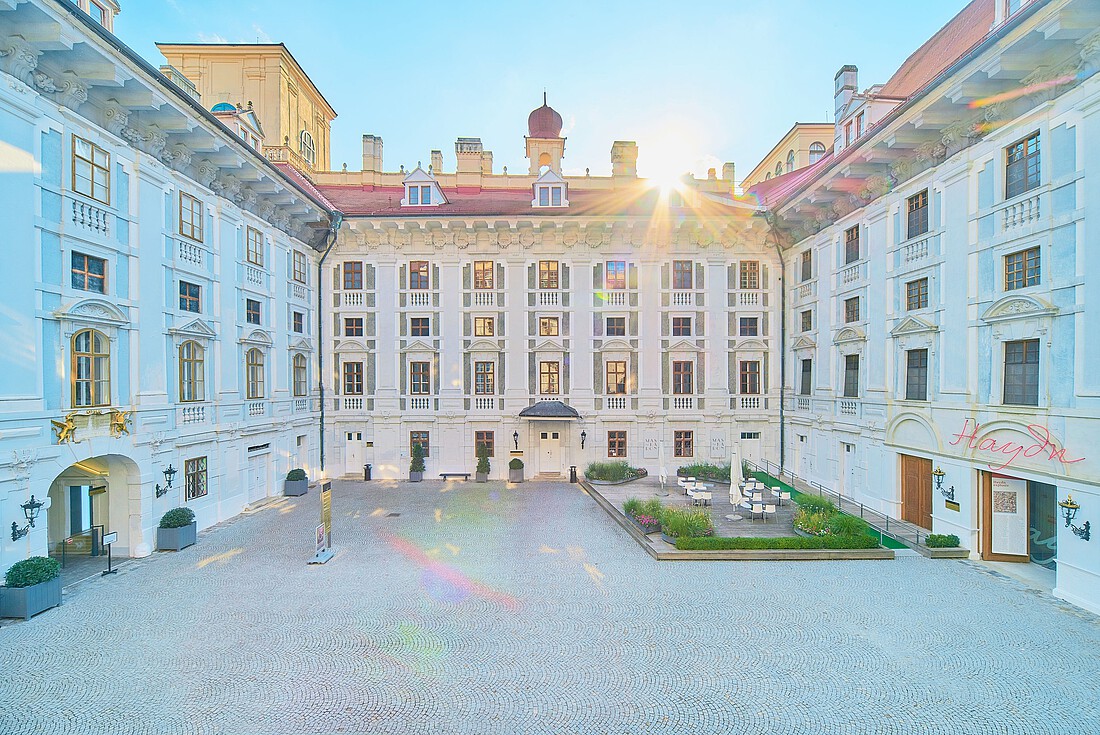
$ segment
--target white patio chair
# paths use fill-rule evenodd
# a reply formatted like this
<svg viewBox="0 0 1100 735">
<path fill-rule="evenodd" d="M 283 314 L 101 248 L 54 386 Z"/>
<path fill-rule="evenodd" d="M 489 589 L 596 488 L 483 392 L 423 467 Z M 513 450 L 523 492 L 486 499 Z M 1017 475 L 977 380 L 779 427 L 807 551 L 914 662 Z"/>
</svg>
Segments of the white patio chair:
<svg viewBox="0 0 1100 735">
<path fill-rule="evenodd" d="M 775 503 L 766 503 L 763 507 L 763 518 L 766 524 L 769 515 L 773 518 L 777 517 L 777 507 Z"/>
<path fill-rule="evenodd" d="M 705 506 L 709 505 L 712 499 L 712 492 L 698 491 L 693 494 L 693 505 L 701 505 Z"/>
<path fill-rule="evenodd" d="M 790 491 L 781 490 L 779 494 L 779 504 L 782 505 L 784 500 L 789 503 L 791 499 L 791 495 Z"/>
<path fill-rule="evenodd" d="M 750 507 L 750 521 L 754 521 L 758 514 L 764 520 L 764 507 L 763 503 L 753 502 Z"/>
</svg>

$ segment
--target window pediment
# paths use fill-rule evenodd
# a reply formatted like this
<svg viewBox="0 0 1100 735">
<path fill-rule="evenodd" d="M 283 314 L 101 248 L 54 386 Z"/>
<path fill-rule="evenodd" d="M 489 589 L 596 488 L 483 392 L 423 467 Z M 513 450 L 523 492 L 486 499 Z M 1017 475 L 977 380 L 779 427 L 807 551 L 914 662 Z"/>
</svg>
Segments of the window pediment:
<svg viewBox="0 0 1100 735">
<path fill-rule="evenodd" d="M 629 342 L 623 339 L 615 338 L 603 342 L 601 346 L 601 351 L 606 352 L 614 351 L 623 352 L 632 352 L 633 348 Z"/>
<path fill-rule="evenodd" d="M 188 338 L 213 339 L 217 337 L 217 333 L 210 323 L 200 319 L 195 319 L 180 327 L 176 327 L 168 330 L 170 334 L 177 335 Z"/>
<path fill-rule="evenodd" d="M 369 352 L 362 341 L 346 339 L 338 342 L 335 347 L 335 352 L 340 353 L 348 353 Z"/>
<path fill-rule="evenodd" d="M 735 346 L 738 351 L 764 351 L 767 349 L 765 344 L 761 341 L 756 339 L 748 339 L 737 342 Z"/>
<path fill-rule="evenodd" d="M 793 342 L 792 349 L 797 350 L 812 349 L 816 349 L 816 342 L 808 336 L 801 336 Z"/>
<path fill-rule="evenodd" d="M 273 341 L 269 333 L 263 330 L 253 330 L 238 341 L 242 344 L 246 344 L 266 346 L 271 346 Z"/>
<path fill-rule="evenodd" d="M 406 353 L 430 353 L 434 354 L 436 350 L 433 346 L 421 340 L 413 340 L 407 344 L 405 348 L 400 351 Z"/>
<path fill-rule="evenodd" d="M 129 323 L 129 318 L 120 308 L 105 300 L 97 299 L 85 299 L 55 313 L 57 316 L 74 321 L 90 323 L 105 323 L 114 326 L 121 326 Z"/>
<path fill-rule="evenodd" d="M 697 353 L 700 351 L 698 345 L 688 340 L 679 340 L 669 345 L 668 351 L 685 352 Z"/>
<path fill-rule="evenodd" d="M 310 340 L 305 338 L 299 338 L 291 341 L 290 348 L 293 350 L 312 351 L 312 344 Z"/>
<path fill-rule="evenodd" d="M 551 340 L 546 340 L 536 345 L 535 350 L 538 352 L 557 352 L 559 353 L 564 352 L 564 347 L 561 341 Z"/>
<path fill-rule="evenodd" d="M 993 323 L 1006 320 L 1039 317 L 1049 317 L 1058 313 L 1058 309 L 1049 303 L 1034 296 L 1020 295 L 1011 295 L 1002 298 L 989 307 L 980 318 L 987 323 Z"/>
<path fill-rule="evenodd" d="M 866 341 L 866 334 L 861 328 L 855 327 L 846 327 L 838 332 L 834 338 L 834 343 L 838 344 L 847 342 Z"/>
<path fill-rule="evenodd" d="M 912 334 L 935 332 L 939 331 L 938 326 L 926 320 L 916 316 L 907 316 L 897 325 L 891 331 L 891 335 L 897 337 Z"/>
<path fill-rule="evenodd" d="M 485 339 L 480 339 L 472 342 L 467 351 L 469 352 L 492 353 L 499 353 L 500 349 L 499 344 L 493 341 Z"/>
</svg>

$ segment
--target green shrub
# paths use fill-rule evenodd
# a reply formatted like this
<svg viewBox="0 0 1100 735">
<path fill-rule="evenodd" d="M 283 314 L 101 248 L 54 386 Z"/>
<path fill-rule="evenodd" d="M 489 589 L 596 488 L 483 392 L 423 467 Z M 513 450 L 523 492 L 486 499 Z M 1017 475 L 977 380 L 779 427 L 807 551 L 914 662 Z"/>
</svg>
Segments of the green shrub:
<svg viewBox="0 0 1100 735">
<path fill-rule="evenodd" d="M 307 476 L 305 470 L 300 468 L 296 468 L 291 470 L 287 473 L 286 480 L 291 481 L 295 481 L 306 480 Z"/>
<path fill-rule="evenodd" d="M 663 506 L 658 498 L 651 498 L 640 503 L 639 514 L 650 516 L 656 518 L 660 517 Z"/>
<path fill-rule="evenodd" d="M 837 536 L 857 536 L 866 534 L 869 525 L 863 519 L 840 513 L 838 513 L 829 519 L 828 526 L 830 533 Z"/>
<path fill-rule="evenodd" d="M 522 460 L 518 458 L 514 458 L 510 460 L 509 465 L 508 464 L 510 470 L 522 470 L 524 467 Z"/>
<path fill-rule="evenodd" d="M 413 445 L 411 450 L 410 473 L 420 472 L 421 473 L 425 471 L 424 452 L 422 445 L 418 442 Z"/>
<path fill-rule="evenodd" d="M 794 500 L 801 508 L 813 512 L 824 513 L 830 515 L 837 512 L 835 504 L 830 500 L 820 496 L 801 494 Z"/>
<path fill-rule="evenodd" d="M 5 574 L 5 582 L 8 588 L 21 588 L 28 587 L 57 578 L 60 574 L 61 564 L 55 559 L 46 557 L 36 556 L 19 561 L 12 565 Z"/>
<path fill-rule="evenodd" d="M 832 516 L 826 513 L 804 508 L 800 508 L 795 514 L 793 521 L 795 527 L 807 533 L 817 536 L 828 533 Z"/>
<path fill-rule="evenodd" d="M 178 528 L 187 526 L 196 520 L 193 512 L 190 508 L 180 507 L 168 511 L 162 517 L 159 524 L 159 528 Z"/>
<path fill-rule="evenodd" d="M 938 534 L 931 534 L 926 537 L 925 545 L 930 548 L 954 548 L 960 546 L 960 540 L 958 536 L 953 534 L 948 535 Z"/>
<path fill-rule="evenodd" d="M 818 537 L 783 537 L 771 538 L 747 537 L 677 538 L 676 548 L 680 550 L 777 550 L 846 549 L 870 549 L 879 547 L 877 539 L 867 536 L 836 536 L 829 535 Z"/>
<path fill-rule="evenodd" d="M 659 516 L 662 532 L 671 537 L 701 537 L 713 534 L 713 523 L 709 512 L 705 510 L 685 508 L 663 507 Z"/>
<path fill-rule="evenodd" d="M 633 517 L 639 514 L 643 502 L 637 498 L 630 498 L 623 502 L 623 513 L 629 517 Z"/>
<path fill-rule="evenodd" d="M 596 462 L 589 464 L 584 473 L 589 480 L 616 482 L 635 478 L 641 474 L 639 470 L 630 466 L 625 460 L 615 462 Z"/>
<path fill-rule="evenodd" d="M 704 478 L 729 483 L 731 470 L 730 465 L 716 465 L 708 463 L 696 463 L 691 465 L 681 466 L 677 471 L 677 475 L 683 477 L 689 477 Z"/>
<path fill-rule="evenodd" d="M 479 444 L 475 452 L 477 459 L 476 472 L 482 474 L 488 474 L 490 471 L 490 464 L 488 452 L 488 447 L 484 444 Z"/>
</svg>

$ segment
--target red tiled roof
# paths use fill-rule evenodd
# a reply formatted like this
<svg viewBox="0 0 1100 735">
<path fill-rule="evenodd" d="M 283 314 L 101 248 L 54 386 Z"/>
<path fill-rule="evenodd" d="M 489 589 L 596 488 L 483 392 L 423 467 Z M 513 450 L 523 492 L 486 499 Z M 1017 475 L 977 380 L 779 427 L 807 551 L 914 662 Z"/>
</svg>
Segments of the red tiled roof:
<svg viewBox="0 0 1100 735">
<path fill-rule="evenodd" d="M 448 201 L 437 206 L 415 207 L 402 207 L 400 203 L 404 195 L 404 187 L 385 187 L 322 185 L 320 189 L 334 207 L 349 216 L 409 217 L 485 216 L 534 216 L 543 217 L 588 215 L 605 216 L 651 216 L 657 208 L 661 192 L 656 188 L 640 186 L 609 190 L 570 189 L 568 193 L 569 207 L 532 207 L 533 189 L 489 189 L 449 188 L 444 191 Z M 684 209 L 682 213 L 702 216 L 734 213 L 738 208 L 700 196 L 696 206 Z"/>
<path fill-rule="evenodd" d="M 316 200 L 316 201 L 329 210 L 338 209 L 306 176 L 293 166 L 287 163 L 277 162 L 273 165 L 280 170 L 285 176 L 293 181 Z"/>
<path fill-rule="evenodd" d="M 882 88 L 879 94 L 886 97 L 907 98 L 920 90 L 989 34 L 995 18 L 995 0 L 973 0 L 965 8 L 909 57 Z"/>
<path fill-rule="evenodd" d="M 822 159 L 811 165 L 758 183 L 745 192 L 748 197 L 753 198 L 762 206 L 768 207 L 783 200 L 788 193 L 792 192 L 819 172 L 824 170 L 833 160 L 833 153 L 831 149 Z"/>
</svg>

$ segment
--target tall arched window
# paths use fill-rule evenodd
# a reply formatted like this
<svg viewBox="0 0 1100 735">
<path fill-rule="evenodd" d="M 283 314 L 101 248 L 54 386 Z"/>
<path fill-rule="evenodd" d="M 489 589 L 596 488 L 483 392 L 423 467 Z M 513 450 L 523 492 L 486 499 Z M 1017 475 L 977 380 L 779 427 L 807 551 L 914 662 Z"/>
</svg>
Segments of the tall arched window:
<svg viewBox="0 0 1100 735">
<path fill-rule="evenodd" d="M 786 161 L 786 172 L 789 173 L 793 171 L 795 167 L 795 154 L 792 149 L 788 154 Z"/>
<path fill-rule="evenodd" d="M 260 399 L 264 397 L 264 354 L 259 348 L 250 348 L 246 354 L 246 398 L 250 400 Z"/>
<path fill-rule="evenodd" d="M 777 162 L 775 169 L 775 176 L 781 176 L 783 173 L 783 165 L 782 161 Z"/>
<path fill-rule="evenodd" d="M 823 158 L 826 152 L 825 146 L 819 142 L 813 142 L 809 148 L 809 162 L 811 165 L 817 162 Z"/>
<path fill-rule="evenodd" d="M 303 129 L 300 133 L 299 143 L 300 153 L 309 164 L 313 165 L 315 161 L 315 145 L 311 134 Z"/>
<path fill-rule="evenodd" d="M 72 339 L 72 407 L 88 407 L 105 406 L 110 404 L 110 343 L 106 336 L 96 330 L 88 329 L 76 333 Z"/>
<path fill-rule="evenodd" d="M 179 348 L 179 363 L 180 401 L 185 402 L 201 401 L 205 400 L 204 372 L 204 348 L 198 343 L 194 341 L 186 341 Z"/>
<path fill-rule="evenodd" d="M 302 397 L 306 396 L 308 391 L 307 376 L 307 359 L 305 355 L 298 353 L 293 356 L 292 363 L 292 373 L 293 395 L 296 397 Z"/>
</svg>

